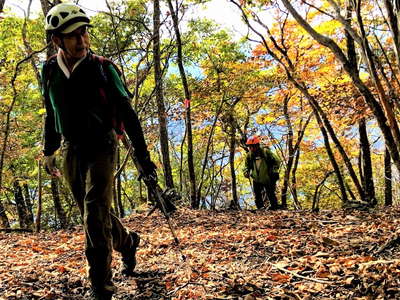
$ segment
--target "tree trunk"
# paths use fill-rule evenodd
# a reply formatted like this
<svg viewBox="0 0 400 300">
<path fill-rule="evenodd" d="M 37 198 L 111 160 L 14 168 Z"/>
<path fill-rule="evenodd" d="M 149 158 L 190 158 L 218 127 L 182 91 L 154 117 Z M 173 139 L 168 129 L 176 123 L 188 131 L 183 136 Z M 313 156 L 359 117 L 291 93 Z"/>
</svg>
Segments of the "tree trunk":
<svg viewBox="0 0 400 300">
<path fill-rule="evenodd" d="M 365 198 L 365 194 L 363 189 L 358 179 L 351 162 L 335 133 L 326 114 L 322 109 L 319 104 L 315 99 L 308 91 L 306 87 L 298 82 L 293 78 L 291 74 L 287 74 L 289 79 L 303 94 L 309 102 L 313 110 L 315 115 L 323 122 L 323 127 L 328 133 L 334 143 L 340 154 L 346 166 L 350 176 L 356 188 L 360 198 L 363 199 Z M 341 182 L 343 181 L 342 177 L 337 171 L 335 166 L 333 166 L 338 177 L 340 187 L 342 194 L 342 200 L 347 203 L 347 198 L 344 193 L 343 186 Z M 329 155 L 330 150 L 327 149 Z"/>
<path fill-rule="evenodd" d="M 221 113 L 224 102 L 224 99 L 222 98 L 216 112 L 216 114 L 214 118 L 208 138 L 202 166 L 200 178 L 199 185 L 197 189 L 197 194 L 195 206 L 192 206 L 193 209 L 198 209 L 200 205 L 200 200 L 202 199 L 201 194 L 202 190 L 202 186 L 204 182 L 204 175 L 207 164 L 209 157 L 208 157 L 211 145 L 214 132 L 218 119 L 218 118 Z"/>
<path fill-rule="evenodd" d="M 293 198 L 293 202 L 299 207 L 301 206 L 299 200 L 298 201 L 297 188 L 297 179 L 296 175 L 297 169 L 299 163 L 300 157 L 300 148 L 296 153 L 293 166 L 292 168 L 291 177 L 291 193 Z"/>
<path fill-rule="evenodd" d="M 398 18 L 398 11 L 395 11 L 395 8 L 390 0 L 384 0 L 385 7 L 387 12 L 389 26 L 393 39 L 394 48 L 396 56 L 397 61 L 397 65 L 400 66 L 400 36 Z"/>
<path fill-rule="evenodd" d="M 114 215 L 119 216 L 119 207 L 117 197 L 117 189 L 115 184 L 114 184 L 112 189 L 113 195 L 112 200 L 113 204 L 111 208 L 111 211 Z"/>
<path fill-rule="evenodd" d="M 165 184 L 167 188 L 174 188 L 171 165 L 170 160 L 169 153 L 169 149 L 167 125 L 167 121 L 164 101 L 163 96 L 163 87 L 161 66 L 160 43 L 160 15 L 161 13 L 159 0 L 154 0 L 153 31 L 154 74 L 155 78 L 155 88 L 156 100 L 158 111 L 160 142 L 161 151 L 162 153 Z"/>
<path fill-rule="evenodd" d="M 321 188 L 330 175 L 334 173 L 333 171 L 328 171 L 330 172 L 327 172 L 322 180 L 316 187 L 314 194 L 312 206 L 312 211 L 315 212 L 319 212 L 319 204 L 320 198 Z"/>
<path fill-rule="evenodd" d="M 385 152 L 385 156 L 384 160 L 385 170 L 384 174 L 385 178 L 385 206 L 390 206 L 393 204 L 392 189 L 392 170 L 390 153 L 388 149 L 386 147 Z"/>
<path fill-rule="evenodd" d="M 288 157 L 284 172 L 283 182 L 281 190 L 281 196 L 282 208 L 287 208 L 287 202 L 288 192 L 291 172 L 295 173 L 296 169 L 293 168 L 293 166 L 295 159 L 298 155 L 300 150 L 300 144 L 303 138 L 305 130 L 311 120 L 312 114 L 309 115 L 304 125 L 304 127 L 300 121 L 300 129 L 298 133 L 298 137 L 295 146 L 294 141 L 293 127 L 290 118 L 288 110 L 288 104 L 291 97 L 286 97 L 284 102 L 283 111 L 286 123 L 288 130 L 287 137 L 287 141 Z M 294 202 L 298 203 L 296 189 L 297 188 L 292 184 L 291 190 L 294 198 Z M 296 182 L 295 174 L 293 174 L 292 183 Z"/>
<path fill-rule="evenodd" d="M 4 205 L 3 204 L 1 200 L 0 203 L 0 224 L 2 227 L 3 228 L 10 228 L 10 225 L 9 220 L 6 214 Z"/>
<path fill-rule="evenodd" d="M 235 126 L 234 128 L 233 123 L 230 127 L 231 130 L 229 138 L 229 160 L 231 175 L 231 186 L 232 198 L 231 202 L 229 206 L 232 209 L 240 210 L 240 206 L 237 193 L 237 187 L 236 178 L 235 165 L 236 139 L 235 137 L 236 133 Z"/>
<path fill-rule="evenodd" d="M 363 189 L 365 193 L 365 199 L 361 199 L 367 202 L 374 206 L 376 202 L 371 159 L 370 148 L 367 131 L 367 127 L 365 118 L 362 118 L 359 122 L 360 150 L 360 177 L 362 184 Z M 359 73 L 356 50 L 354 39 L 349 31 L 345 29 L 345 33 L 347 45 L 348 64 L 349 63 L 351 69 L 355 72 Z M 352 9 L 350 5 L 347 5 L 346 10 L 346 16 L 347 20 L 351 25 L 352 17 Z"/>
<path fill-rule="evenodd" d="M 177 47 L 177 60 L 178 66 L 184 89 L 185 99 L 186 118 L 186 122 L 187 150 L 187 159 L 190 183 L 191 207 L 195 206 L 197 202 L 196 195 L 197 195 L 196 188 L 196 182 L 194 165 L 193 158 L 193 142 L 191 114 L 191 95 L 187 81 L 186 75 L 183 63 L 182 47 L 182 43 L 181 38 L 179 27 L 178 8 L 175 10 L 172 4 L 172 0 L 168 0 L 168 4 L 172 18 L 176 37 Z"/>
<path fill-rule="evenodd" d="M 393 107 L 388 98 L 385 91 L 382 83 L 379 77 L 373 51 L 372 51 L 363 23 L 360 8 L 361 10 L 361 3 L 358 4 L 358 9 L 356 9 L 356 14 L 359 25 L 359 29 L 361 33 L 362 43 L 361 49 L 363 52 L 363 57 L 365 62 L 368 66 L 369 73 L 374 84 L 381 104 L 386 115 L 389 125 L 389 129 L 391 130 L 395 144 L 397 145 L 397 151 L 400 151 L 400 131 L 398 123 L 394 112 Z"/>
<path fill-rule="evenodd" d="M 42 203 L 42 165 L 40 160 L 38 160 L 38 201 L 37 206 L 36 219 L 35 226 L 36 232 L 40 232 L 41 228 L 41 223 Z"/>
<path fill-rule="evenodd" d="M 58 184 L 58 180 L 56 177 L 52 177 L 51 180 L 51 188 L 54 205 L 57 218 L 59 219 L 60 224 L 60 228 L 64 229 L 67 228 L 67 220 L 65 212 L 62 206 L 59 191 Z"/>
<path fill-rule="evenodd" d="M 341 193 L 342 200 L 343 204 L 347 203 L 348 201 L 346 190 L 343 178 L 340 169 L 339 165 L 337 163 L 330 145 L 328 134 L 326 129 L 325 128 L 321 118 L 317 109 L 312 106 L 313 110 L 319 126 L 322 134 L 324 138 L 325 147 L 333 168 L 336 175 Z"/>
<path fill-rule="evenodd" d="M 288 157 L 283 178 L 283 182 L 281 190 L 281 199 L 282 207 L 287 208 L 287 191 L 288 191 L 290 175 L 294 159 L 295 152 L 293 146 L 293 129 L 288 111 L 288 103 L 291 97 L 287 96 L 286 95 L 283 108 L 284 118 L 285 116 L 286 125 L 288 129 L 287 136 L 287 143 L 286 141 L 288 152 Z"/>
<path fill-rule="evenodd" d="M 369 203 L 373 206 L 376 204 L 375 193 L 373 178 L 372 164 L 371 159 L 370 146 L 367 133 L 367 128 L 365 118 L 362 118 L 359 122 L 360 145 L 362 166 L 362 175 L 363 173 L 362 181 L 366 199 L 362 199 Z"/>
<path fill-rule="evenodd" d="M 24 183 L 23 185 L 25 197 L 25 202 L 27 209 L 28 223 L 29 221 L 29 228 L 32 228 L 33 226 L 34 219 L 33 212 L 33 205 L 29 191 L 29 187 L 27 183 Z"/>
<path fill-rule="evenodd" d="M 19 179 L 15 179 L 13 183 L 14 197 L 15 202 L 17 210 L 19 220 L 19 224 L 21 229 L 29 228 L 28 214 L 23 195 L 22 190 L 22 189 L 18 180 Z"/>
</svg>

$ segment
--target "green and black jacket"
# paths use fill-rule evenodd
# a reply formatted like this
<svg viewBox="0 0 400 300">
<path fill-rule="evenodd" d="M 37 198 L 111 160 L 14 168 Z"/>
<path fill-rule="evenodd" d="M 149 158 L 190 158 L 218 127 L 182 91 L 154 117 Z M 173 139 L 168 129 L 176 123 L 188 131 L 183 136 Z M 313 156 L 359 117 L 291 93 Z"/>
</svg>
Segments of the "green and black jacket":
<svg viewBox="0 0 400 300">
<path fill-rule="evenodd" d="M 112 63 L 100 63 L 95 55 L 89 53 L 73 71 L 68 78 L 59 65 L 56 56 L 49 59 L 44 65 L 42 71 L 42 92 L 44 96 L 46 112 L 44 134 L 45 140 L 43 153 L 47 156 L 52 155 L 60 146 L 62 138 L 72 144 L 79 145 L 85 147 L 94 146 L 104 138 L 115 126 L 115 119 L 120 120 L 135 149 L 138 157 L 148 155 L 147 149 L 142 129 L 137 115 L 130 104 L 130 100 L 118 72 Z"/>
</svg>

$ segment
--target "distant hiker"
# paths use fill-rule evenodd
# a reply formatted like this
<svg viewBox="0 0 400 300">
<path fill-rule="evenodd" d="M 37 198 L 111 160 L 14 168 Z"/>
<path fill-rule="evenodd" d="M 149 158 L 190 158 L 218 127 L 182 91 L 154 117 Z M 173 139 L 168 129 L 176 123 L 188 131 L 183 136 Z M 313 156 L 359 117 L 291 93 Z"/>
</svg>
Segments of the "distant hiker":
<svg viewBox="0 0 400 300">
<path fill-rule="evenodd" d="M 269 201 L 270 205 L 269 209 L 274 210 L 278 209 L 278 201 L 275 193 L 276 183 L 279 178 L 279 167 L 280 163 L 278 159 L 267 146 L 260 147 L 260 140 L 258 136 L 255 136 L 248 139 L 246 143 L 249 149 L 249 151 L 246 156 L 244 171 L 244 177 L 253 179 L 253 190 L 255 197 L 255 202 L 257 209 L 265 208 L 265 202 Z"/>
<path fill-rule="evenodd" d="M 88 275 L 91 283 L 93 299 L 110 300 L 116 289 L 112 281 L 111 261 L 113 248 L 121 253 L 123 265 L 122 270 L 124 274 L 132 274 L 136 264 L 136 252 L 140 239 L 138 234 L 127 230 L 116 216 L 110 213 L 113 194 L 113 177 L 116 164 L 117 132 L 121 131 L 122 124 L 135 150 L 136 155 L 143 169 L 144 176 L 156 176 L 154 163 L 151 161 L 140 122 L 136 113 L 130 105 L 129 96 L 114 64 L 107 59 L 92 54 L 89 49 L 90 42 L 87 28 L 91 27 L 89 18 L 79 6 L 69 3 L 62 3 L 53 7 L 47 14 L 45 29 L 52 34 L 52 40 L 58 49 L 58 53 L 44 64 L 42 72 L 42 89 L 45 100 L 46 112 L 44 135 L 44 160 L 47 171 L 54 176 L 60 173 L 55 165 L 55 151 L 61 147 L 64 160 L 63 174 L 69 185 L 84 221 L 86 256 L 88 264 Z"/>
</svg>

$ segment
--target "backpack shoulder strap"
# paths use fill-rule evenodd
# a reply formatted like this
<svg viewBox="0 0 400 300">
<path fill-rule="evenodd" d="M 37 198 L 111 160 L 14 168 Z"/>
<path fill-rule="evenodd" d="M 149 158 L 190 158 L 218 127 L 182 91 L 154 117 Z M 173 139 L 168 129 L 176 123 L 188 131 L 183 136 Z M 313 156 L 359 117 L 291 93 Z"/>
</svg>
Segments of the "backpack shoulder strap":
<svg viewBox="0 0 400 300">
<path fill-rule="evenodd" d="M 104 67 L 106 67 L 111 64 L 116 71 L 122 82 L 125 90 L 130 98 L 133 98 L 133 94 L 130 92 L 125 83 L 122 77 L 122 73 L 119 67 L 111 60 L 103 56 L 92 54 L 95 61 L 99 62 L 100 65 L 102 70 L 103 76 L 105 76 L 106 81 L 108 82 L 107 73 L 104 69 Z"/>
<path fill-rule="evenodd" d="M 110 64 L 114 67 L 117 72 L 119 76 L 122 76 L 122 73 L 116 64 L 111 60 L 103 56 L 92 54 L 93 58 L 95 62 L 100 63 L 98 64 L 102 66 L 101 67 L 110 65 Z"/>
<path fill-rule="evenodd" d="M 45 91 L 48 89 L 49 85 L 50 78 L 51 78 L 57 63 L 57 58 L 56 60 L 57 54 L 54 54 L 47 59 L 43 66 L 42 73 L 42 87 L 44 90 Z"/>
</svg>

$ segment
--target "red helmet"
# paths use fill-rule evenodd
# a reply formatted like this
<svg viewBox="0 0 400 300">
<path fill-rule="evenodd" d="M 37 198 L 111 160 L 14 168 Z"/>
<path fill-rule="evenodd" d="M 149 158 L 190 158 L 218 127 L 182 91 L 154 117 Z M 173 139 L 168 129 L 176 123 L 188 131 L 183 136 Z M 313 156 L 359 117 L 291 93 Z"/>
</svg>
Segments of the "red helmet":
<svg viewBox="0 0 400 300">
<path fill-rule="evenodd" d="M 260 140 L 258 136 L 254 136 L 247 139 L 249 140 L 246 141 L 246 145 L 251 145 L 260 144 Z"/>
</svg>

